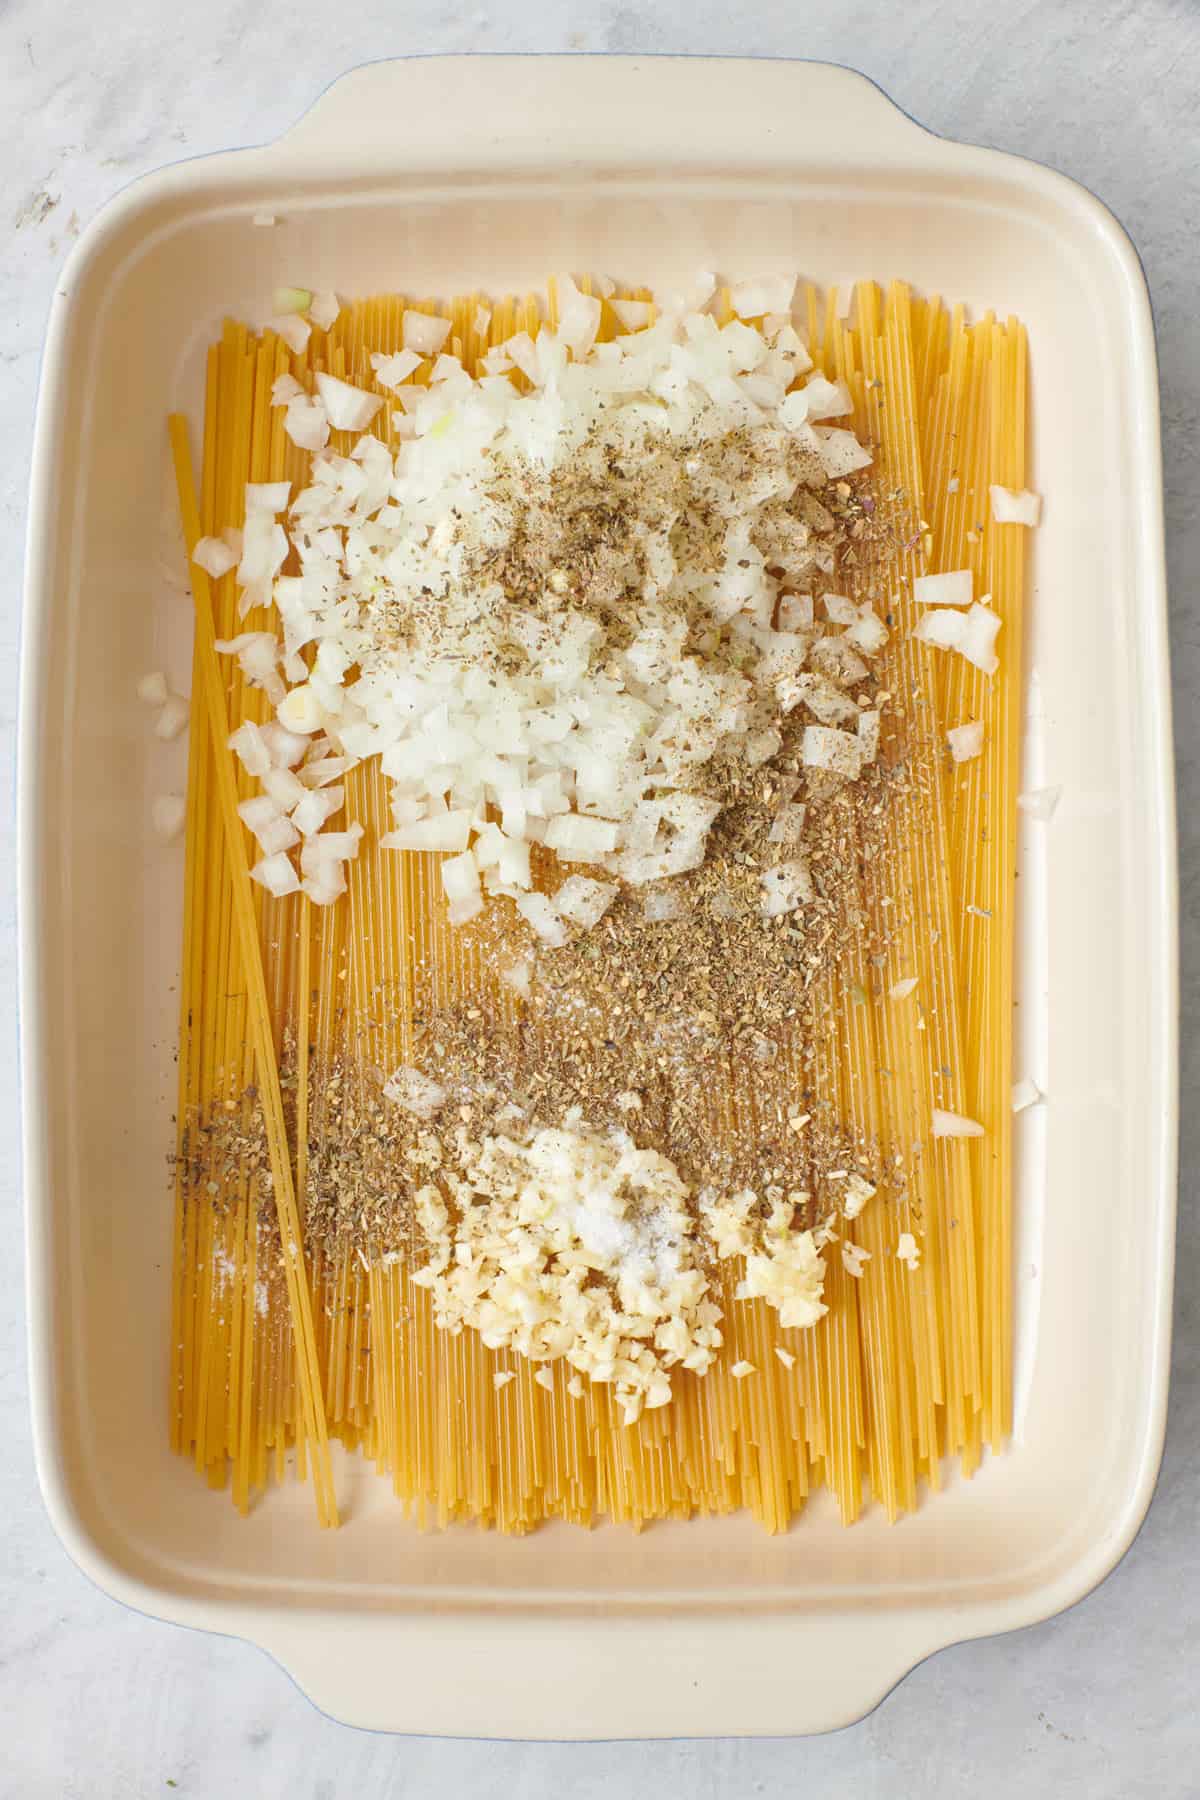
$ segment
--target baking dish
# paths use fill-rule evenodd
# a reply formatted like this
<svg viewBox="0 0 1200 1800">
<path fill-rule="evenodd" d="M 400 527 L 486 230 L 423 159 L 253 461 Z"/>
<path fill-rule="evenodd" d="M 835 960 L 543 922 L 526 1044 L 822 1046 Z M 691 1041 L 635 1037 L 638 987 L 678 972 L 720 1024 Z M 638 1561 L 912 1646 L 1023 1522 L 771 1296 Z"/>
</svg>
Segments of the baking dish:
<svg viewBox="0 0 1200 1800">
<path fill-rule="evenodd" d="M 858 75 L 813 64 L 576 58 L 463 58 L 375 64 L 344 78 L 277 144 L 172 167 L 127 189 L 89 229 L 64 270 L 50 320 L 35 448 L 27 572 L 20 793 L 24 1086 L 32 1393 L 40 1474 L 52 1518 L 72 1555 L 109 1593 L 158 1616 L 245 1636 L 275 1654 L 321 1707 L 356 1725 L 460 1734 L 566 1737 L 817 1731 L 859 1717 L 931 1649 L 1043 1618 L 1086 1593 L 1117 1561 L 1145 1515 L 1161 1452 L 1169 1349 L 1176 1109 L 1174 853 L 1157 399 L 1150 308 L 1135 252 L 1109 213 L 1082 189 L 1041 167 L 929 136 Z M 158 666 L 186 685 L 191 626 L 170 502 L 165 412 L 200 414 L 203 352 L 225 313 L 263 320 L 277 284 L 428 293 L 529 290 L 563 266 L 671 287 L 702 266 L 754 275 L 792 269 L 825 285 L 875 275 L 1020 315 L 1029 327 L 1034 388 L 1034 483 L 1048 498 L 1032 550 L 1026 785 L 1062 787 L 1054 820 L 1022 828 L 1020 1065 L 1050 1096 L 1018 1121 L 1017 1428 L 1014 1447 L 892 1528 L 874 1513 L 848 1532 L 820 1499 L 790 1533 L 771 1540 L 744 1518 L 585 1533 L 551 1526 L 520 1542 L 465 1529 L 422 1536 L 361 1462 L 337 1462 L 344 1529 L 318 1533 L 307 1489 L 274 1490 L 245 1523 L 166 1448 L 168 1196 L 181 877 L 178 856 L 149 845 L 148 804 L 182 776 L 130 701 L 139 674 Z"/>
</svg>

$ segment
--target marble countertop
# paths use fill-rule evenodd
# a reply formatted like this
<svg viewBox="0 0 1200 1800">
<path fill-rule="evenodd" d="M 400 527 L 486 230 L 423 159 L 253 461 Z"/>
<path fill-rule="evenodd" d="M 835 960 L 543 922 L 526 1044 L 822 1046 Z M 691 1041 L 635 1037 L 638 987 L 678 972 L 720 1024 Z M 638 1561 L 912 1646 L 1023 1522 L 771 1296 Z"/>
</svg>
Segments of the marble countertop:
<svg viewBox="0 0 1200 1800">
<path fill-rule="evenodd" d="M 58 0 L 8 0 L 0 15 L 0 564 L 5 573 L 0 613 L 0 1128 L 10 1151 L 0 1172 L 0 1211 L 14 1253 L 20 1236 L 12 777 L 20 577 L 30 441 L 42 334 L 54 277 L 81 223 L 130 179 L 169 160 L 278 135 L 338 72 L 370 58 L 417 52 L 518 51 L 746 53 L 827 58 L 863 69 L 920 121 L 948 135 L 1016 151 L 1057 167 L 1094 189 L 1123 220 L 1143 256 L 1154 299 L 1161 354 L 1182 860 L 1183 1094 L 1191 1092 L 1200 1004 L 1200 719 L 1200 514 L 1200 237 L 1196 234 L 1200 12 L 1190 0 L 925 0 L 907 9 L 872 0 L 765 0 L 741 23 L 724 0 L 568 0 L 519 9 L 508 0 L 365 0 L 347 9 L 301 0 L 269 9 L 233 0 L 163 10 L 156 0 L 96 0 L 85 10 Z M 1185 1109 L 1173 1384 L 1166 1455 L 1157 1496 L 1137 1543 L 1103 1587 L 1066 1615 L 1034 1629 L 945 1651 L 919 1668 L 863 1723 L 820 1740 L 633 1745 L 485 1745 L 357 1733 L 323 1718 L 266 1656 L 244 1645 L 135 1617 L 94 1589 L 67 1559 L 48 1526 L 34 1478 L 27 1411 L 23 1303 L 15 1253 L 0 1305 L 0 1740 L 0 1796 L 135 1800 L 161 1794 L 325 1797 L 562 1795 L 782 1796 L 811 1781 L 828 1795 L 1035 1794 L 1163 1800 L 1198 1792 L 1195 1660 L 1200 1654 L 1200 1241 L 1193 1187 L 1200 1161 L 1200 1119 Z"/>
</svg>

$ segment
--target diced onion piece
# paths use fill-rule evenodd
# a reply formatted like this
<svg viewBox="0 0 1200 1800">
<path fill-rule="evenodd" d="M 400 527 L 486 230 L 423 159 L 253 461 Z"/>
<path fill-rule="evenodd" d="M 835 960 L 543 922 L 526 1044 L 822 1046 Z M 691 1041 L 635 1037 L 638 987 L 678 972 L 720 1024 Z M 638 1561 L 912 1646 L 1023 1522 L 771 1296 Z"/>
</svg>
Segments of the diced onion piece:
<svg viewBox="0 0 1200 1800">
<path fill-rule="evenodd" d="M 268 794 L 261 794 L 240 802 L 237 809 L 240 818 L 254 836 L 265 856 L 269 857 L 291 849 L 299 840 L 300 833 L 281 811 L 275 801 Z"/>
<path fill-rule="evenodd" d="M 913 632 L 914 638 L 943 649 L 962 650 L 966 628 L 966 615 L 958 611 L 939 611 L 928 612 L 920 618 Z"/>
<path fill-rule="evenodd" d="M 554 896 L 554 904 L 559 914 L 586 930 L 590 930 L 610 907 L 618 892 L 616 884 L 601 882 L 575 874 L 561 884 Z"/>
<path fill-rule="evenodd" d="M 864 764 L 869 764 L 875 762 L 878 752 L 880 737 L 880 715 L 878 711 L 867 710 L 860 712 L 857 729 Z"/>
<path fill-rule="evenodd" d="M 394 391 L 403 386 L 411 375 L 420 365 L 422 357 L 417 351 L 407 349 L 391 354 L 373 352 L 369 360 L 377 381 L 383 386 Z"/>
<path fill-rule="evenodd" d="M 310 849 L 315 849 L 318 858 L 327 857 L 331 860 L 345 861 L 357 858 L 364 829 L 360 823 L 356 822 L 343 831 L 326 832 L 308 841 L 301 856 Z"/>
<path fill-rule="evenodd" d="M 292 862 L 286 853 L 279 853 L 259 860 L 251 870 L 251 876 L 277 898 L 296 892 L 302 885 Z"/>
<path fill-rule="evenodd" d="M 734 312 L 742 319 L 761 318 L 768 314 L 790 315 L 796 284 L 796 275 L 781 275 L 748 280 L 732 288 L 730 299 Z"/>
<path fill-rule="evenodd" d="M 170 692 L 165 672 L 155 671 L 142 676 L 138 681 L 136 690 L 138 699 L 147 704 L 160 707 L 167 701 Z"/>
<path fill-rule="evenodd" d="M 289 439 L 300 448 L 315 451 L 323 449 L 328 442 L 329 430 L 329 420 L 321 400 L 302 394 L 288 401 L 284 422 L 284 430 Z"/>
<path fill-rule="evenodd" d="M 806 418 L 811 421 L 848 415 L 853 412 L 853 402 L 846 384 L 840 381 L 832 382 L 819 373 L 811 376 L 801 391 L 805 404 Z"/>
<path fill-rule="evenodd" d="M 814 622 L 813 598 L 811 594 L 785 594 L 779 602 L 778 621 L 780 631 L 792 633 L 811 628 Z"/>
<path fill-rule="evenodd" d="M 524 998 L 531 992 L 531 968 L 528 960 L 523 958 L 516 960 L 501 971 L 500 980 Z"/>
<path fill-rule="evenodd" d="M 307 310 L 310 318 L 315 325 L 327 331 L 332 327 L 341 310 L 341 305 L 335 293 L 328 291 L 315 294 Z"/>
<path fill-rule="evenodd" d="M 813 898 L 814 891 L 807 862 L 802 859 L 792 859 L 765 871 L 760 877 L 760 885 L 763 891 L 761 906 L 762 915 L 767 918 L 777 917 L 793 911 Z"/>
<path fill-rule="evenodd" d="M 548 826 L 545 839 L 546 847 L 555 851 L 561 861 L 591 863 L 597 862 L 617 848 L 618 827 L 614 822 L 563 811 L 554 816 Z"/>
<path fill-rule="evenodd" d="M 307 312 L 312 304 L 313 296 L 310 290 L 301 287 L 285 287 L 276 288 L 273 299 L 273 310 L 277 313 L 283 315 L 299 314 Z"/>
<path fill-rule="evenodd" d="M 271 402 L 273 406 L 287 405 L 294 399 L 305 396 L 305 391 L 301 384 L 288 372 L 276 377 L 271 390 Z"/>
<path fill-rule="evenodd" d="M 343 807 L 345 795 L 344 786 L 330 786 L 326 788 L 306 790 L 304 797 L 294 808 L 290 818 L 297 831 L 307 838 L 315 834 Z"/>
<path fill-rule="evenodd" d="M 1014 523 L 1035 528 L 1039 523 L 1042 503 L 1040 496 L 1027 490 L 1014 491 L 999 485 L 991 485 L 990 492 L 992 519 L 998 523 Z"/>
<path fill-rule="evenodd" d="M 172 741 L 178 737 L 187 726 L 190 714 L 190 704 L 186 699 L 174 694 L 169 694 L 157 715 L 154 726 L 155 736 L 164 741 Z"/>
<path fill-rule="evenodd" d="M 367 392 L 326 373 L 316 373 L 316 385 L 331 427 L 338 430 L 361 431 L 368 426 L 383 403 L 381 396 Z"/>
<path fill-rule="evenodd" d="M 281 812 L 288 813 L 305 797 L 307 791 L 292 770 L 273 766 L 260 777 L 265 791 Z"/>
<path fill-rule="evenodd" d="M 396 1069 L 383 1086 L 383 1095 L 403 1110 L 421 1119 L 430 1119 L 446 1102 L 449 1096 L 446 1088 L 411 1065 L 402 1065 Z"/>
<path fill-rule="evenodd" d="M 952 758 L 955 763 L 961 763 L 976 758 L 982 753 L 984 742 L 984 726 L 982 721 L 970 721 L 960 726 L 949 729 L 946 735 Z"/>
<path fill-rule="evenodd" d="M 845 632 L 845 639 L 869 656 L 877 655 L 887 644 L 889 637 L 888 628 L 867 602 L 858 610 L 858 616 Z"/>
<path fill-rule="evenodd" d="M 905 1263 L 911 1271 L 916 1271 L 919 1266 L 920 1259 L 919 1250 L 915 1236 L 909 1232 L 902 1232 L 898 1239 L 895 1253 L 898 1260 Z"/>
<path fill-rule="evenodd" d="M 273 765 L 274 760 L 263 730 L 252 721 L 246 719 L 228 739 L 228 746 L 235 751 L 247 772 L 258 779 L 264 776 Z"/>
<path fill-rule="evenodd" d="M 960 648 L 964 657 L 987 675 L 994 674 L 999 666 L 999 658 L 994 647 L 1002 622 L 999 616 L 983 604 L 977 603 L 967 612 L 965 630 Z"/>
<path fill-rule="evenodd" d="M 633 333 L 638 332 L 650 324 L 654 313 L 653 304 L 648 302 L 613 299 L 611 303 L 613 309 L 626 332 Z"/>
<path fill-rule="evenodd" d="M 643 896 L 642 909 L 644 917 L 649 921 L 655 923 L 672 921 L 682 916 L 685 909 L 680 895 L 672 889 L 653 888 Z"/>
<path fill-rule="evenodd" d="M 191 560 L 214 579 L 219 579 L 237 564 L 239 556 L 223 539 L 212 537 L 202 537 L 195 545 Z"/>
<path fill-rule="evenodd" d="M 541 893 L 532 892 L 519 895 L 516 900 L 517 909 L 539 938 L 551 948 L 560 948 L 567 940 L 568 934 L 566 926 L 549 898 Z"/>
<path fill-rule="evenodd" d="M 1013 1084 L 1011 1095 L 1012 1112 L 1019 1113 L 1044 1100 L 1045 1096 L 1035 1082 L 1029 1078 L 1023 1078 Z"/>
<path fill-rule="evenodd" d="M 1017 798 L 1017 806 L 1031 818 L 1044 822 L 1050 820 L 1054 813 L 1061 797 L 1062 789 L 1059 784 L 1019 794 Z"/>
<path fill-rule="evenodd" d="M 268 483 L 247 483 L 244 492 L 246 514 L 265 512 L 273 516 L 287 509 L 291 491 L 290 480 Z"/>
<path fill-rule="evenodd" d="M 861 773 L 863 758 L 862 747 L 857 737 L 843 730 L 819 725 L 805 727 L 802 740 L 801 759 L 806 767 L 818 768 L 854 779 Z"/>
<path fill-rule="evenodd" d="M 768 841 L 785 845 L 793 845 L 799 842 L 802 834 L 807 808 L 802 804 L 786 804 L 780 808 L 768 833 Z"/>
<path fill-rule="evenodd" d="M 300 355 L 305 351 L 311 336 L 311 327 L 306 319 L 293 314 L 275 318 L 272 322 L 272 328 L 294 354 Z"/>
<path fill-rule="evenodd" d="M 441 865 L 441 879 L 444 892 L 450 902 L 465 902 L 480 899 L 480 887 L 479 870 L 470 851 L 465 851 L 460 854 L 447 857 Z"/>
<path fill-rule="evenodd" d="M 403 349 L 417 352 L 423 357 L 435 356 L 441 350 L 450 332 L 451 320 L 425 314 L 412 310 L 405 310 L 403 316 Z"/>
<path fill-rule="evenodd" d="M 471 815 L 468 810 L 455 810 L 412 822 L 386 835 L 381 841 L 383 848 L 407 851 L 426 851 L 460 853 L 466 850 L 470 839 Z"/>
<path fill-rule="evenodd" d="M 906 977 L 894 983 L 889 990 L 889 997 L 893 1000 L 900 1000 L 905 998 L 913 992 L 918 987 L 918 977 Z"/>
<path fill-rule="evenodd" d="M 181 835 L 186 819 L 186 801 L 182 796 L 171 794 L 156 796 L 151 805 L 151 821 L 154 832 L 165 843 L 173 842 Z"/>
<path fill-rule="evenodd" d="M 828 592 L 820 596 L 826 613 L 831 622 L 842 625 L 852 625 L 858 622 L 860 614 L 859 605 L 844 595 Z"/>
<path fill-rule="evenodd" d="M 833 427 L 817 426 L 813 428 L 818 457 L 827 476 L 833 480 L 870 466 L 874 457 L 859 441 L 852 431 Z"/>
<path fill-rule="evenodd" d="M 255 727 L 267 748 L 272 766 L 294 767 L 306 753 L 311 741 L 309 735 L 289 730 L 275 719 L 264 723 L 261 728 Z M 323 785 L 316 781 L 311 781 L 307 771 L 301 771 L 301 778 L 308 785 Z M 340 774 L 348 765 L 343 761 L 337 764 L 335 773 Z"/>
<path fill-rule="evenodd" d="M 973 575 L 970 569 L 917 576 L 913 582 L 913 599 L 917 604 L 929 606 L 948 606 L 963 607 L 971 605 L 973 598 Z"/>
<path fill-rule="evenodd" d="M 931 1115 L 931 1123 L 932 1135 L 936 1138 L 972 1138 L 984 1136 L 984 1128 L 981 1124 L 962 1115 L 935 1108 Z"/>
</svg>

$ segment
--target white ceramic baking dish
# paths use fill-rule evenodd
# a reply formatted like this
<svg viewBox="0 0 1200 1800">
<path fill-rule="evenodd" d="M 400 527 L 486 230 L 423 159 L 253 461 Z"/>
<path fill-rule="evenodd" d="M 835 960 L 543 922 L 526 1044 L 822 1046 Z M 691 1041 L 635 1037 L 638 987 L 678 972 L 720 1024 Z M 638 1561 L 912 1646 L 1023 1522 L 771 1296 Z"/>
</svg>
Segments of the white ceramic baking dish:
<svg viewBox="0 0 1200 1800">
<path fill-rule="evenodd" d="M 1175 884 L 1157 395 L 1150 309 L 1137 257 L 1115 220 L 1087 192 L 1043 168 L 927 135 L 859 76 L 827 66 L 741 62 L 491 58 L 376 64 L 344 78 L 277 144 L 171 167 L 125 191 L 88 230 L 63 273 L 49 322 L 32 486 L 24 648 L 21 776 L 24 1056 L 32 1386 L 41 1483 L 69 1552 L 103 1588 L 143 1611 L 250 1638 L 275 1654 L 322 1707 L 355 1724 L 439 1733 L 572 1737 L 817 1731 L 853 1720 L 932 1649 L 1043 1618 L 1083 1595 L 1114 1566 L 1143 1519 L 1159 1463 L 1168 1375 L 1176 1133 Z M 200 414 L 202 353 L 225 312 L 262 320 L 276 284 L 432 293 L 533 288 L 562 266 L 671 286 L 703 266 L 750 275 L 794 269 L 825 284 L 870 274 L 1022 315 L 1031 332 L 1036 482 L 1047 503 L 1033 546 L 1028 782 L 1063 786 L 1054 821 L 1027 828 L 1021 884 L 1021 1062 L 1050 1098 L 1019 1121 L 1018 1428 L 1014 1448 L 892 1529 L 874 1514 L 848 1532 L 819 1501 L 791 1533 L 771 1540 L 744 1518 L 627 1531 L 550 1528 L 517 1542 L 467 1529 L 425 1537 L 401 1518 L 384 1483 L 352 1460 L 337 1465 L 344 1529 L 318 1533 L 307 1489 L 274 1491 L 246 1523 L 166 1449 L 168 1201 L 181 860 L 148 843 L 149 798 L 181 778 L 130 703 L 137 675 L 159 665 L 187 683 L 188 602 L 172 584 L 165 412 Z"/>
</svg>

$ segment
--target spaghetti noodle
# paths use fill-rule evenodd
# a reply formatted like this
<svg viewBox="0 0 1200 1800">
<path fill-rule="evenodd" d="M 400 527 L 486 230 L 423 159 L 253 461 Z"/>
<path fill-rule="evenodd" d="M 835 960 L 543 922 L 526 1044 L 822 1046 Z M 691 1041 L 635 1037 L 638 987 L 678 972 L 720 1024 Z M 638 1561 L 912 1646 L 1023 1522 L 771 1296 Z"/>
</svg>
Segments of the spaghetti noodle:
<svg viewBox="0 0 1200 1800">
<path fill-rule="evenodd" d="M 671 1403 L 627 1423 L 611 1386 L 438 1327 L 417 1243 L 401 1248 L 368 1218 L 354 1237 L 313 1237 L 310 1202 L 323 1145 L 362 1130 L 379 1072 L 412 1066 L 427 1018 L 475 1015 L 515 1030 L 523 1000 L 500 982 L 487 939 L 448 924 L 436 852 L 380 849 L 390 826 L 388 785 L 376 757 L 348 770 L 345 811 L 365 829 L 344 897 L 327 906 L 252 884 L 238 807 L 254 789 L 228 747 L 229 724 L 272 718 L 264 692 L 213 647 L 236 632 L 277 629 L 267 606 L 239 622 L 236 579 L 192 569 L 197 616 L 187 812 L 171 1382 L 171 1443 L 244 1511 L 272 1478 L 312 1471 L 320 1522 L 337 1522 L 329 1438 L 370 1457 L 420 1524 L 468 1520 L 520 1532 L 547 1518 L 630 1522 L 747 1507 L 771 1530 L 783 1529 L 817 1486 L 829 1489 L 848 1524 L 870 1495 L 890 1519 L 912 1508 L 955 1456 L 968 1476 L 1010 1431 L 1013 911 L 1024 538 L 990 518 L 989 485 L 1025 486 L 1026 347 L 1021 325 L 860 284 L 850 323 L 808 291 L 808 348 L 820 372 L 847 385 L 856 432 L 876 449 L 869 492 L 893 525 L 841 580 L 856 600 L 884 593 L 892 629 L 880 679 L 907 734 L 907 765 L 871 845 L 863 836 L 849 864 L 861 926 L 819 983 L 805 1073 L 852 1146 L 872 1145 L 878 1192 L 860 1211 L 845 1210 L 825 1259 L 824 1317 L 808 1328 L 785 1327 L 767 1299 L 741 1295 L 732 1259 L 712 1271 L 726 1343 L 708 1373 L 675 1372 Z M 445 311 L 392 296 L 345 308 L 296 355 L 275 335 L 229 324 L 208 358 L 201 486 L 196 495 L 183 420 L 171 424 L 187 545 L 243 528 L 246 483 L 305 482 L 310 457 L 289 439 L 271 390 L 285 374 L 307 393 L 327 374 L 383 400 L 367 430 L 394 450 L 405 425 L 400 400 L 376 378 L 370 357 L 402 351 L 406 310 L 449 319 L 447 348 L 469 369 L 521 329 L 537 336 L 538 303 L 459 299 Z M 915 641 L 917 575 L 968 568 L 1002 626 L 998 675 Z M 799 1090 L 796 1063 L 734 1065 L 704 1101 L 713 1142 L 754 1141 Z M 982 721 L 983 753 L 957 765 L 945 754 L 946 729 Z M 982 1136 L 933 1136 L 934 1114 L 980 1123 Z M 896 1255 L 904 1233 L 916 1239 L 918 1266 Z M 331 447 L 347 455 L 359 434 L 334 432 Z M 600 336 L 621 329 L 607 301 Z"/>
</svg>

